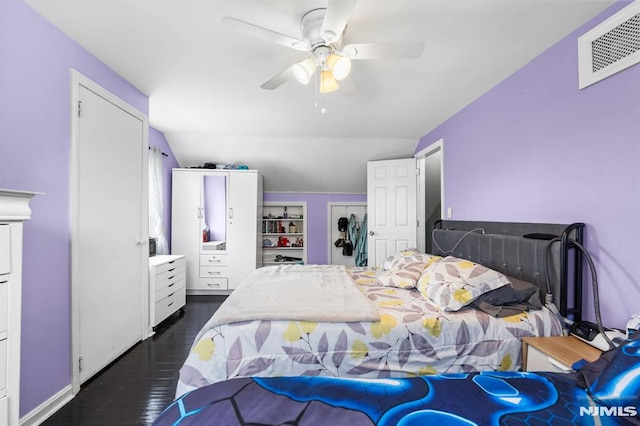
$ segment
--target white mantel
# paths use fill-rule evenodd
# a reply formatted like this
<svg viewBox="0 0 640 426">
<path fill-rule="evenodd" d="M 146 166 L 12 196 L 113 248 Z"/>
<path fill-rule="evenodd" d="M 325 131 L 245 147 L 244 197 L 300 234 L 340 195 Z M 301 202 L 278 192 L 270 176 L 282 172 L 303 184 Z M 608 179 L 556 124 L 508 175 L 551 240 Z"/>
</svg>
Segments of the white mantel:
<svg viewBox="0 0 640 426">
<path fill-rule="evenodd" d="M 29 201 L 36 195 L 41 195 L 42 193 L 37 192 L 21 191 L 4 189 L 0 188 L 0 220 L 7 221 L 20 221 L 29 220 L 31 217 L 31 210 L 29 206 Z"/>
</svg>

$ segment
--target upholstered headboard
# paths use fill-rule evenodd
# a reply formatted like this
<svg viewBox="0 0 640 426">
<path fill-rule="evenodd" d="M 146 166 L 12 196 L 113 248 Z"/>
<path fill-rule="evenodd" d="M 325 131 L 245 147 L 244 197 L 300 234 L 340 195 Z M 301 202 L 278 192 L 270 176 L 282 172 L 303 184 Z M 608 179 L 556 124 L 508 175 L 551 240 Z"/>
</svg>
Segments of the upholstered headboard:
<svg viewBox="0 0 640 426">
<path fill-rule="evenodd" d="M 467 259 L 503 273 L 509 276 L 533 283 L 545 293 L 551 292 L 554 302 L 563 316 L 576 320 L 582 320 L 582 261 L 579 251 L 572 246 L 571 241 L 576 241 L 582 245 L 584 223 L 575 223 L 571 225 L 523 223 L 460 221 L 441 220 L 436 223 L 432 232 L 433 254 L 446 255 Z"/>
</svg>

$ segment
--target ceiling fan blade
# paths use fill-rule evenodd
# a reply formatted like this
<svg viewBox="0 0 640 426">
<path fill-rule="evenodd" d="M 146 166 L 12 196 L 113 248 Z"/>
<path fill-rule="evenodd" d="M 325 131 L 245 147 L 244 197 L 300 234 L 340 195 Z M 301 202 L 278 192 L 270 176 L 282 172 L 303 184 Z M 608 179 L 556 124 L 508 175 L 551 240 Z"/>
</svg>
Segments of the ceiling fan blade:
<svg viewBox="0 0 640 426">
<path fill-rule="evenodd" d="M 328 43 L 333 43 L 340 39 L 353 10 L 358 0 L 328 0 L 328 4 L 325 13 L 321 29 L 321 37 Z"/>
<path fill-rule="evenodd" d="M 288 81 L 295 78 L 293 71 L 293 64 L 292 66 L 281 72 L 269 80 L 264 83 L 260 86 L 263 89 L 269 90 L 273 90 L 277 88 Z"/>
<path fill-rule="evenodd" d="M 275 43 L 301 51 L 308 51 L 309 49 L 308 45 L 303 41 L 294 38 L 256 25 L 234 18 L 226 16 L 221 20 L 221 26 L 224 28 L 235 32 Z"/>
<path fill-rule="evenodd" d="M 425 41 L 417 41 L 415 42 L 397 42 L 369 43 L 349 44 L 342 49 L 345 55 L 351 59 L 355 60 L 368 59 L 414 59 L 420 57 L 424 51 Z"/>
</svg>

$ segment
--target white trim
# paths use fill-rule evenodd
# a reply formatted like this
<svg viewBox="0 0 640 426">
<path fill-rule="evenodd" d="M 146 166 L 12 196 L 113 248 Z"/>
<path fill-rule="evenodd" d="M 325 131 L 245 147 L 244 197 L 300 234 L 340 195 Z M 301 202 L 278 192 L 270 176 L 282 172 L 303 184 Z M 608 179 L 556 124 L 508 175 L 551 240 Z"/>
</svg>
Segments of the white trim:
<svg viewBox="0 0 640 426">
<path fill-rule="evenodd" d="M 302 194 L 308 194 L 329 195 L 367 195 L 366 193 L 352 192 L 314 192 L 292 191 L 264 191 L 263 194 L 293 194 L 297 195 Z"/>
<path fill-rule="evenodd" d="M 597 82 L 640 62 L 640 50 L 610 65 L 595 72 L 592 71 L 592 42 L 616 27 L 620 25 L 636 15 L 640 13 L 640 0 L 636 0 L 578 38 L 578 48 L 579 88 L 583 89 Z"/>
<path fill-rule="evenodd" d="M 71 353 L 70 365 L 72 374 L 72 395 L 77 394 L 80 390 L 80 376 L 78 367 L 80 352 L 80 338 L 78 281 L 74 278 L 78 276 L 79 266 L 77 261 L 79 257 L 77 240 L 78 236 L 78 195 L 79 191 L 78 178 L 78 147 L 78 103 L 80 99 L 80 87 L 84 87 L 118 107 L 141 121 L 143 126 L 143 144 L 148 146 L 149 119 L 146 115 L 74 69 L 71 69 L 70 84 L 71 95 L 70 110 L 71 141 L 70 166 L 70 214 L 71 248 Z M 148 148 L 143 148 L 142 181 L 143 188 L 148 186 Z M 146 280 L 141 280 L 142 292 L 141 308 L 143 312 L 148 311 L 148 286 Z M 148 262 L 146 258 L 141 266 L 144 276 L 148 276 Z M 140 324 L 142 331 L 141 335 L 145 336 L 145 320 Z M 143 211 L 148 211 L 144 208 L 145 202 L 148 207 L 148 196 L 143 198 Z M 142 217 L 141 221 L 148 222 L 148 217 Z M 143 225 L 142 230 L 148 230 L 148 225 Z"/>
<path fill-rule="evenodd" d="M 66 404 L 73 399 L 72 386 L 68 385 L 57 393 L 22 417 L 19 422 L 20 426 L 36 426 L 41 424 L 55 413 Z"/>
<path fill-rule="evenodd" d="M 440 139 L 423 149 L 414 154 L 414 158 L 416 158 L 418 163 L 417 166 L 420 171 L 417 188 L 418 194 L 418 218 L 417 241 L 418 249 L 422 251 L 426 251 L 426 233 L 424 228 L 426 224 L 426 195 L 424 190 L 426 174 L 424 172 L 424 166 L 425 158 L 439 151 L 440 153 L 440 186 L 441 208 L 441 217 L 445 219 L 445 203 L 444 180 L 444 138 Z"/>
<path fill-rule="evenodd" d="M 368 203 L 365 201 L 356 201 L 350 202 L 347 201 L 343 202 L 327 202 L 327 242 L 328 240 L 327 249 L 327 262 L 325 263 L 330 263 L 332 256 L 332 247 L 334 243 L 331 239 L 331 231 L 334 224 L 332 224 L 332 217 L 331 212 L 333 206 L 364 206 L 366 211 L 368 208 Z"/>
</svg>

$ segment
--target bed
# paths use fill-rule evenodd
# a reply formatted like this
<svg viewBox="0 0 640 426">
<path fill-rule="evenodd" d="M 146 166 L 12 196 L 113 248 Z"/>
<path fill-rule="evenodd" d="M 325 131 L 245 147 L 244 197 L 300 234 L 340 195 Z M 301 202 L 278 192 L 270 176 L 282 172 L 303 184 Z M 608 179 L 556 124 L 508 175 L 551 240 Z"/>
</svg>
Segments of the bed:
<svg viewBox="0 0 640 426">
<path fill-rule="evenodd" d="M 348 268 L 326 265 L 285 265 L 260 268 L 233 292 L 199 333 L 181 370 L 175 397 L 195 389 L 232 378 L 294 376 L 382 379 L 441 373 L 473 373 L 481 371 L 517 371 L 521 365 L 521 337 L 560 335 L 563 327 L 560 315 L 580 317 L 580 304 L 576 297 L 580 276 L 570 272 L 570 265 L 579 265 L 579 258 L 571 258 L 570 239 L 582 239 L 582 225 L 508 224 L 489 222 L 440 222 L 432 235 L 439 249 L 430 255 L 410 250 L 401 251 L 379 266 L 367 268 Z M 518 309 L 512 310 L 490 303 L 488 309 L 480 309 L 478 288 L 488 295 L 494 294 L 489 290 L 507 289 L 517 283 L 533 286 L 561 301 L 559 315 L 542 305 L 530 310 L 532 299 L 518 299 Z M 558 245 L 547 239 L 557 235 Z"/>
<path fill-rule="evenodd" d="M 406 425 L 444 424 L 449 425 L 528 425 L 532 424 L 601 425 L 640 425 L 640 331 L 627 344 L 607 352 L 593 363 L 579 362 L 574 365 L 575 373 L 547 373 L 486 371 L 391 379 L 363 379 L 308 376 L 230 379 L 200 388 L 176 400 L 159 417 L 153 425 L 255 424 L 266 425 L 286 424 L 295 425 Z"/>
</svg>

